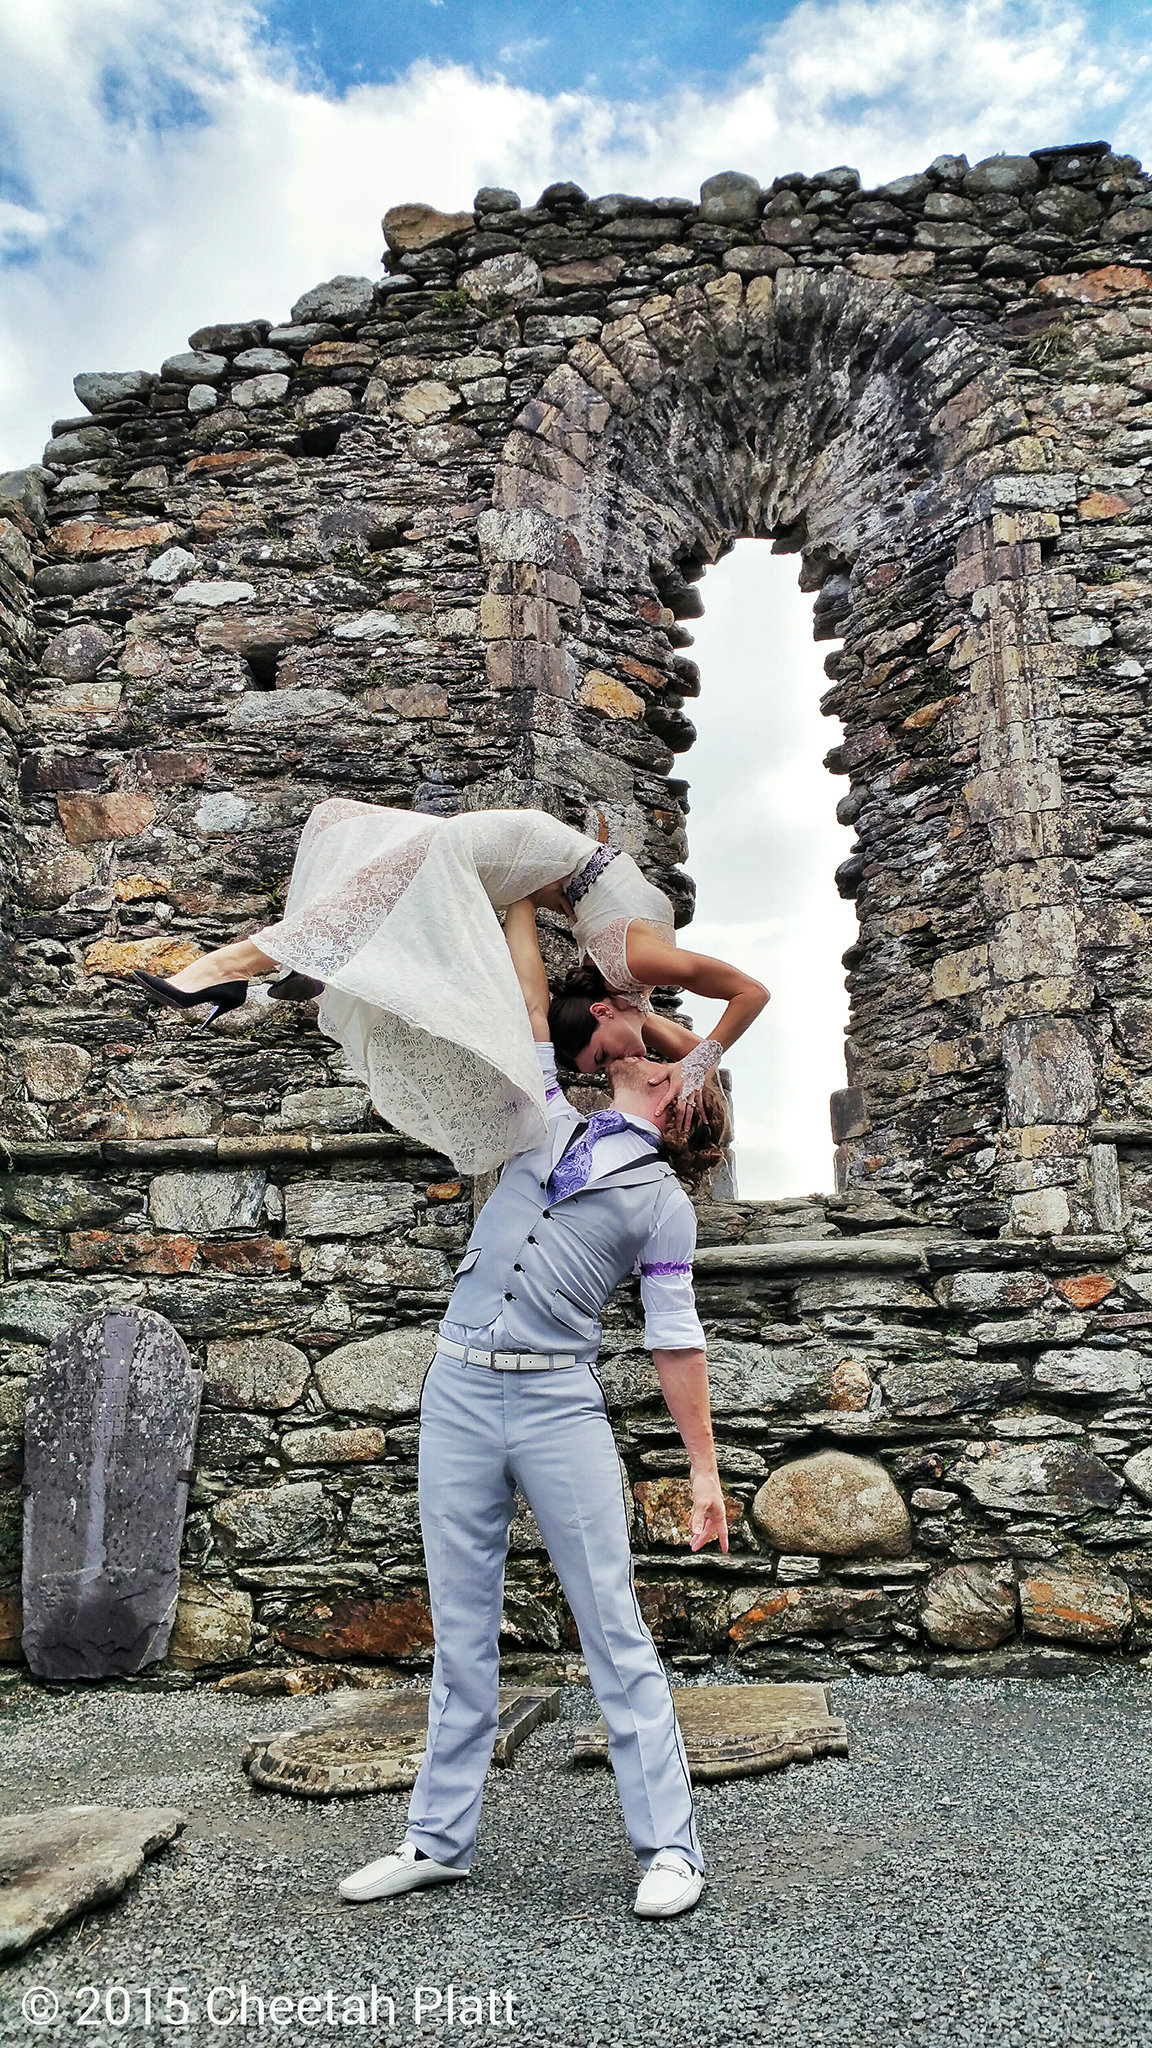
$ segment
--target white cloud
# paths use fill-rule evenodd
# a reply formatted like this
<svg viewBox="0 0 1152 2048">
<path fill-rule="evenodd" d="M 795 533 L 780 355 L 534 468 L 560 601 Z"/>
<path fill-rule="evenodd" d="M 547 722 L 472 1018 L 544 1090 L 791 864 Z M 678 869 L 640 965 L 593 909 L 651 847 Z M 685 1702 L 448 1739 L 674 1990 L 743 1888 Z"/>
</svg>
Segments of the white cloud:
<svg viewBox="0 0 1152 2048">
<path fill-rule="evenodd" d="M 1103 58 L 1078 7 L 990 0 L 803 0 L 766 38 L 742 74 L 709 97 L 687 89 L 661 103 L 616 103 L 587 92 L 543 95 L 448 64 L 417 63 L 402 80 L 329 96 L 266 44 L 256 12 L 234 0 L 99 0 L 9 0 L 0 20 L 0 104 L 6 120 L 10 205 L 0 220 L 22 261 L 8 268 L 0 328 L 0 461 L 34 458 L 52 412 L 72 412 L 71 373 L 80 368 L 152 365 L 203 320 L 262 312 L 279 317 L 303 287 L 342 268 L 374 275 L 380 260 L 379 216 L 387 205 L 415 197 L 456 208 L 481 181 L 514 185 L 530 198 L 555 176 L 572 176 L 592 189 L 692 190 L 715 168 L 748 168 L 765 180 L 784 169 L 854 161 L 868 181 L 918 166 L 944 147 L 978 154 L 1064 138 L 1109 112 L 1125 120 L 1124 146 L 1139 147 L 1136 93 L 1149 77 L 1149 59 L 1138 43 Z"/>
</svg>

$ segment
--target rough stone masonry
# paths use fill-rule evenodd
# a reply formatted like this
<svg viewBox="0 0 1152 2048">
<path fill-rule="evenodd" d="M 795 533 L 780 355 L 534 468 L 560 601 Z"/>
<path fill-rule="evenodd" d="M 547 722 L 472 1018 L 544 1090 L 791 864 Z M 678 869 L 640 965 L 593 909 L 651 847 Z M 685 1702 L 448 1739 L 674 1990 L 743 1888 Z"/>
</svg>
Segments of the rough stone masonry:
<svg viewBox="0 0 1152 2048">
<path fill-rule="evenodd" d="M 1145 714 L 1152 620 L 1152 178 L 1102 141 L 970 164 L 954 156 L 868 192 L 854 170 L 709 178 L 697 201 L 548 188 L 534 205 L 489 188 L 465 212 L 393 207 L 382 279 L 338 278 L 305 293 L 282 326 L 260 318 L 202 327 L 159 368 L 78 375 L 81 416 L 55 422 L 41 463 L 0 482 L 4 841 L 12 883 L 4 952 L 3 1578 L 8 1654 L 18 1658 L 19 1431 L 27 1377 L 53 1333 L 99 1302 L 148 1305 L 172 1319 L 207 1374 L 172 1663 L 211 1675 L 250 1661 L 428 1661 L 431 1636 L 414 1499 L 417 1391 L 471 1209 L 448 1166 L 382 1127 L 308 1012 L 251 1000 L 206 1032 L 147 1007 L 128 970 L 165 970 L 274 914 L 310 807 L 333 793 L 428 810 L 536 803 L 629 848 L 690 918 L 683 753 L 700 677 L 688 654 L 703 570 L 743 535 L 799 555 L 844 736 L 827 758 L 859 838 L 837 879 L 858 906 L 845 1086 L 832 1098 L 838 1193 L 789 1203 L 715 1203 L 701 1213 L 700 1287 L 734 1541 L 728 1558 L 687 1551 L 685 1464 L 625 1298 L 610 1321 L 605 1369 L 635 1523 L 639 1591 L 655 1635 L 681 1666 L 727 1652 L 761 1673 L 970 1667 L 977 1653 L 1016 1667 L 1152 1650 L 1152 756 Z M 524 1657 L 572 1651 L 571 1621 L 527 1511 L 514 1525 L 504 1640 Z"/>
</svg>

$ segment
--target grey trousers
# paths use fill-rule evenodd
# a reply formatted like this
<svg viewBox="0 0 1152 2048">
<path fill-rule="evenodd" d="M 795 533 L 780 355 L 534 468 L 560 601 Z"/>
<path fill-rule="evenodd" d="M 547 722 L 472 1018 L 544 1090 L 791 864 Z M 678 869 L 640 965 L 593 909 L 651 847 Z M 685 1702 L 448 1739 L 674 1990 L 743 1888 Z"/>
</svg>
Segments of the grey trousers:
<svg viewBox="0 0 1152 2048">
<path fill-rule="evenodd" d="M 421 1398 L 418 1499 L 436 1638 L 426 1753 L 410 1797 L 406 1837 L 438 1862 L 469 1868 L 498 1721 L 499 1637 L 509 1527 L 517 1484 L 536 1518 L 576 1622 L 594 1691 L 608 1728 L 610 1753 L 629 1837 L 643 1870 L 660 1848 L 675 1848 L 697 1869 L 705 1868 L 695 1826 L 687 1761 L 665 1670 L 637 1603 L 620 1466 L 599 1381 L 589 1365 L 515 1374 L 458 1362 L 438 1351 L 426 1375 Z"/>
</svg>

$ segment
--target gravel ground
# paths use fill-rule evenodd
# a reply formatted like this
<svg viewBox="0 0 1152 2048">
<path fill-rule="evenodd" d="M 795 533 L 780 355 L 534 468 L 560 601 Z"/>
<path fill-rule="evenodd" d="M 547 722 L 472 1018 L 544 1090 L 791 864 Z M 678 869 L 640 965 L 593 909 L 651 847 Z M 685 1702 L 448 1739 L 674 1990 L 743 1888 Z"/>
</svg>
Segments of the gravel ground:
<svg viewBox="0 0 1152 2048">
<path fill-rule="evenodd" d="M 47 1695 L 20 1684 L 2 1696 L 5 1811 L 73 1803 L 176 1804 L 190 1817 L 183 1839 L 148 1865 L 120 1901 L 11 1964 L 0 1981 L 0 2041 L 81 2043 L 152 2032 L 185 2041 L 516 2041 L 537 2048 L 729 2048 L 742 2043 L 890 2045 L 1152 2044 L 1152 1849 L 1149 1753 L 1152 1675 L 1117 1671 L 1057 1681 L 853 1677 L 828 1687 L 830 1709 L 848 1719 L 853 1755 L 697 1791 L 697 1813 L 710 1876 L 696 1912 L 668 1924 L 639 1922 L 630 1910 L 637 1876 L 608 1770 L 566 1768 L 571 1727 L 592 1718 L 589 1692 L 567 1686 L 560 1723 L 538 1729 L 510 1769 L 490 1773 L 480 1842 L 469 1883 L 352 1909 L 334 1891 L 338 1877 L 401 1838 L 406 1794 L 322 1805 L 250 1791 L 238 1762 L 247 1735 L 306 1721 L 320 1702 L 115 1689 Z M 483 1999 L 484 2021 L 472 2006 L 413 2021 L 416 1986 Z M 38 2028 L 22 2019 L 21 1998 L 32 1985 L 56 1991 L 61 2020 Z M 268 2001 L 326 1994 L 332 1987 L 334 2024 L 322 2005 L 274 2026 Z M 196 2018 L 184 2029 L 161 2024 L 165 1987 L 184 1985 Z M 123 2001 L 80 1991 L 85 1984 L 131 1990 L 131 2026 L 116 2027 Z M 375 1982 L 382 2002 L 377 2025 L 348 2023 Z M 240 1983 L 265 2001 L 265 2024 L 236 2010 Z M 212 1986 L 235 1987 L 217 1996 L 215 2025 L 203 2014 Z M 144 2025 L 143 1986 L 153 1986 L 153 2027 Z"/>
</svg>

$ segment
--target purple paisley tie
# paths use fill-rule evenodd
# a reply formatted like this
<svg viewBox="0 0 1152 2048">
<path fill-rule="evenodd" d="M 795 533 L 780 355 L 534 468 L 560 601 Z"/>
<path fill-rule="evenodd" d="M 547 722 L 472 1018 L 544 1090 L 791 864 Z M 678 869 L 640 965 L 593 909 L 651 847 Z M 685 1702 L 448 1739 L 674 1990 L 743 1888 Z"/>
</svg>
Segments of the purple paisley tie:
<svg viewBox="0 0 1152 2048">
<path fill-rule="evenodd" d="M 550 1175 L 546 1191 L 550 1201 L 559 1201 L 584 1188 L 591 1174 L 593 1148 L 598 1139 L 633 1127 L 623 1114 L 614 1109 L 592 1114 L 582 1136 L 569 1148 Z M 656 1148 L 660 1142 L 657 1136 L 636 1130 L 635 1134 Z"/>
</svg>

